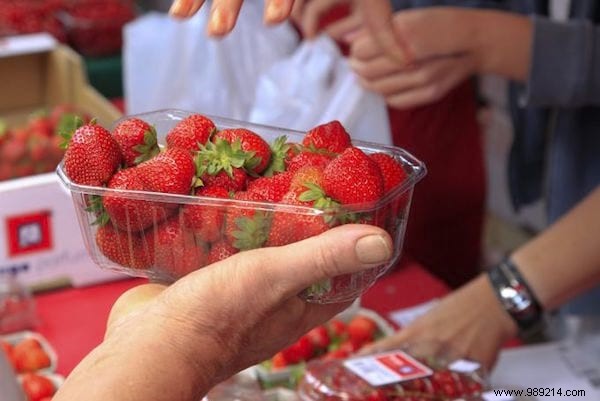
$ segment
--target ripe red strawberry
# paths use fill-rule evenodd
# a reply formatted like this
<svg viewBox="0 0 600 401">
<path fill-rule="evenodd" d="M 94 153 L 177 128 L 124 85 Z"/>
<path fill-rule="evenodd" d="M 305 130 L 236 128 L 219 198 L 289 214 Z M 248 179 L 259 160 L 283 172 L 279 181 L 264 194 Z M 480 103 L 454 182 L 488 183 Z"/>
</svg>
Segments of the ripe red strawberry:
<svg viewBox="0 0 600 401">
<path fill-rule="evenodd" d="M 206 265 L 207 258 L 208 254 L 204 245 L 201 241 L 197 241 L 192 232 L 187 230 L 177 216 L 176 216 L 164 222 L 154 229 L 148 231 L 146 235 L 147 242 L 153 243 L 154 251 L 154 265 L 171 279 L 177 279 Z"/>
<path fill-rule="evenodd" d="M 153 246 L 152 242 L 145 241 L 144 238 L 136 233 L 123 231 L 117 229 L 111 224 L 107 224 L 98 228 L 96 235 L 96 243 L 102 254 L 115 263 L 122 266 L 135 269 L 147 269 L 152 265 L 153 257 Z"/>
<path fill-rule="evenodd" d="M 320 325 L 310 330 L 306 335 L 306 336 L 314 346 L 315 350 L 326 350 L 331 343 L 331 339 L 327 330 L 324 325 Z"/>
<path fill-rule="evenodd" d="M 227 210 L 225 228 L 225 237 L 228 242 L 238 250 L 247 250 L 261 247 L 265 242 L 269 234 L 270 214 L 248 204 L 243 207 L 236 205 L 231 205 Z M 235 193 L 233 198 L 240 201 L 259 202 L 265 201 L 260 195 L 245 191 Z"/>
<path fill-rule="evenodd" d="M 332 340 L 336 340 L 343 339 L 347 338 L 347 331 L 346 324 L 339 319 L 335 318 L 325 323 Z"/>
<path fill-rule="evenodd" d="M 41 348 L 31 348 L 23 352 L 17 348 L 13 353 L 13 357 L 15 362 L 16 368 L 19 373 L 26 372 L 32 372 L 49 367 L 51 365 L 51 361 L 47 353 Z"/>
<path fill-rule="evenodd" d="M 355 147 L 350 147 L 345 150 L 328 164 L 325 168 L 323 178 L 323 188 L 328 196 L 342 204 L 357 204 L 375 202 L 383 196 L 384 191 L 382 174 L 376 162 L 359 149 Z"/>
<path fill-rule="evenodd" d="M 198 144 L 205 145 L 213 133 L 216 132 L 216 127 L 213 121 L 209 119 L 209 118 L 199 114 L 194 114 L 187 117 L 180 122 L 167 134 L 166 139 L 167 146 L 171 148 L 178 147 L 189 151 L 194 152 L 199 150 Z"/>
<path fill-rule="evenodd" d="M 220 241 L 213 243 L 209 252 L 207 264 L 211 264 L 227 258 L 232 255 L 239 252 L 239 250 L 231 245 L 225 240 L 220 240 Z"/>
<path fill-rule="evenodd" d="M 56 390 L 54 383 L 47 377 L 34 373 L 26 373 L 20 377 L 22 387 L 28 401 L 39 401 L 47 397 L 51 397 L 55 394 Z"/>
<path fill-rule="evenodd" d="M 377 324 L 371 319 L 365 316 L 361 315 L 357 315 L 351 319 L 347 326 L 348 335 L 350 340 L 356 344 L 361 345 L 373 341 L 377 332 Z"/>
<path fill-rule="evenodd" d="M 285 194 L 289 189 L 292 176 L 289 172 L 285 172 L 268 177 L 260 177 L 250 182 L 248 185 L 247 191 L 257 194 L 263 199 L 275 203 L 280 202 Z"/>
<path fill-rule="evenodd" d="M 188 151 L 178 148 L 168 148 L 153 158 L 140 164 L 137 168 L 140 170 L 139 175 L 144 184 L 149 191 L 167 193 L 187 195 L 191 190 L 195 173 L 195 168 L 193 159 Z"/>
<path fill-rule="evenodd" d="M 247 172 L 241 168 L 232 168 L 230 176 L 226 171 L 221 171 L 215 175 L 209 175 L 207 172 L 201 175 L 200 179 L 205 187 L 221 187 L 231 192 L 245 191 L 248 178 Z"/>
<path fill-rule="evenodd" d="M 295 242 L 317 235 L 326 231 L 331 227 L 326 223 L 323 215 L 317 214 L 310 214 L 290 213 L 282 211 L 275 211 L 273 217 L 266 246 L 280 246 Z M 293 198 L 287 199 L 284 198 L 284 203 L 291 204 L 295 204 L 301 206 L 302 202 L 293 200 Z"/>
<path fill-rule="evenodd" d="M 224 223 L 225 207 L 217 204 L 184 204 L 182 211 L 185 226 L 194 232 L 198 238 L 205 242 L 216 242 L 221 236 L 222 230 Z M 229 192 L 225 188 L 218 186 L 211 186 L 207 187 L 201 187 L 196 190 L 196 196 L 215 198 L 229 198 Z"/>
<path fill-rule="evenodd" d="M 384 185 L 384 192 L 386 194 L 405 181 L 408 175 L 400 163 L 394 159 L 391 155 L 384 153 L 375 153 L 368 156 L 377 163 L 382 174 Z"/>
<path fill-rule="evenodd" d="M 304 361 L 308 361 L 312 357 L 314 352 L 314 348 L 311 342 L 306 336 L 302 336 L 294 343 L 285 349 L 281 350 L 282 355 L 286 362 L 290 364 L 295 364 Z"/>
<path fill-rule="evenodd" d="M 333 153 L 340 153 L 345 149 L 351 145 L 351 137 L 339 121 L 335 120 L 330 122 L 317 126 L 308 131 L 302 142 L 304 146 L 310 149 L 323 149 Z"/>
<path fill-rule="evenodd" d="M 88 124 L 80 126 L 69 138 L 69 134 L 65 133 L 64 137 L 68 140 L 67 149 L 64 156 L 64 169 L 67 176 L 74 182 L 78 184 L 96 186 L 101 186 L 108 182 L 110 178 L 120 165 L 122 157 L 118 144 L 108 131 L 93 121 Z"/>
<path fill-rule="evenodd" d="M 268 143 L 261 137 L 257 134 L 245 128 L 235 128 L 233 129 L 225 129 L 218 132 L 214 137 L 216 139 L 220 138 L 232 144 L 239 140 L 241 145 L 241 149 L 245 152 L 252 155 L 245 160 L 244 166 L 249 173 L 260 174 L 268 167 L 271 160 L 271 149 Z"/>
<path fill-rule="evenodd" d="M 300 168 L 294 172 L 291 181 L 289 188 L 289 192 L 293 192 L 298 199 L 307 191 L 311 189 L 311 186 L 322 188 L 323 184 L 323 177 L 324 167 L 320 166 L 314 166 L 308 165 Z"/>
<path fill-rule="evenodd" d="M 316 152 L 304 151 L 298 154 L 291 159 L 287 164 L 287 171 L 292 172 L 292 173 L 303 167 L 310 166 L 322 167 L 323 169 L 331 161 L 333 157 L 329 154 Z"/>
<path fill-rule="evenodd" d="M 117 194 L 111 195 L 107 194 L 102 199 L 103 205 L 106 212 L 114 225 L 123 230 L 135 232 L 142 231 L 147 228 L 164 220 L 173 214 L 175 209 L 168 207 L 164 204 L 145 200 L 128 198 Z M 140 176 L 140 170 L 134 167 L 118 171 L 110 180 L 107 187 L 111 189 L 141 191 L 145 191 L 146 187 Z"/>
<path fill-rule="evenodd" d="M 271 365 L 273 369 L 280 369 L 285 367 L 289 365 L 285 358 L 282 352 L 277 352 L 271 359 Z"/>
<path fill-rule="evenodd" d="M 130 167 L 150 159 L 159 153 L 159 149 L 157 139 L 157 134 L 154 128 L 149 123 L 137 118 L 129 118 L 120 122 L 113 130 L 112 134 L 118 144 L 123 156 L 123 162 L 126 167 Z"/>
</svg>

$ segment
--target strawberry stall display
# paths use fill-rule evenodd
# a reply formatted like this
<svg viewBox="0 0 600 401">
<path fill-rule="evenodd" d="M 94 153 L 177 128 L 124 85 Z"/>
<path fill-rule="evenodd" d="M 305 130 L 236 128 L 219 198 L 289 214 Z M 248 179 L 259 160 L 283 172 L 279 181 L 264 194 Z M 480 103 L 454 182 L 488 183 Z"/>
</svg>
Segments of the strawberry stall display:
<svg viewBox="0 0 600 401">
<path fill-rule="evenodd" d="M 317 235 L 335 226 L 350 223 L 376 224 L 388 231 L 393 240 L 394 256 L 389 262 L 366 271 L 340 276 L 312 285 L 300 295 L 309 302 L 326 303 L 354 300 L 393 265 L 400 255 L 414 185 L 426 174 L 425 165 L 402 149 L 352 140 L 341 124 L 335 121 L 315 127 L 306 133 L 177 110 L 167 110 L 126 117 L 117 122 L 111 132 L 97 124 L 87 124 L 75 129 L 57 172 L 61 181 L 71 193 L 87 248 L 94 262 L 104 268 L 170 283 L 190 272 L 239 252 L 260 247 L 283 245 Z"/>
<path fill-rule="evenodd" d="M 48 110 L 41 109 L 31 114 L 24 124 L 10 125 L 0 119 L 0 181 L 54 171 L 65 153 L 61 145 L 64 140 L 59 133 L 69 128 L 76 117 L 87 119 L 85 115 L 69 104 L 60 104 Z"/>
<path fill-rule="evenodd" d="M 62 42 L 66 42 L 66 33 L 62 24 L 57 16 L 63 5 L 64 0 L 2 0 L 0 3 L 0 37 L 5 36 L 43 32 L 48 32 L 58 40 Z"/>
<path fill-rule="evenodd" d="M 394 333 L 394 328 L 388 324 L 385 319 L 372 310 L 359 307 L 355 310 L 350 309 L 338 315 L 329 321 L 312 329 L 302 336 L 294 343 L 277 353 L 271 358 L 255 366 L 257 373 L 263 387 L 268 388 L 280 386 L 294 388 L 303 374 L 305 363 L 316 360 L 328 360 L 348 358 L 364 346 Z"/>
<path fill-rule="evenodd" d="M 122 46 L 122 30 L 124 25 L 136 17 L 134 3 L 130 0 L 66 0 L 64 10 L 60 14 L 60 18 L 64 25 L 69 44 L 77 51 L 85 56 L 96 57 L 120 54 Z"/>
<path fill-rule="evenodd" d="M 414 349 L 409 346 L 405 348 L 372 355 L 351 358 L 343 360 L 320 360 L 309 363 L 306 367 L 304 376 L 298 386 L 297 392 L 301 401 L 470 401 L 481 400 L 484 392 L 488 389 L 487 374 L 477 362 L 455 358 L 448 353 L 436 352 L 426 353 L 421 344 Z"/>
</svg>

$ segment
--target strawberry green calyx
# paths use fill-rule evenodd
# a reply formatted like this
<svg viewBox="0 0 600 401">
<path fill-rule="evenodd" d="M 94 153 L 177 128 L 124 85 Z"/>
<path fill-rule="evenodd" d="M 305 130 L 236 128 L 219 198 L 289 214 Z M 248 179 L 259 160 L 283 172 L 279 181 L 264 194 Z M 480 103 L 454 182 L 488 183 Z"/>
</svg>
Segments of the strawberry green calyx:
<svg viewBox="0 0 600 401">
<path fill-rule="evenodd" d="M 98 195 L 91 195 L 88 199 L 88 205 L 84 210 L 95 215 L 96 219 L 92 223 L 92 225 L 103 226 L 107 224 L 110 220 L 110 217 L 106 211 L 103 205 L 102 197 Z"/>
<path fill-rule="evenodd" d="M 148 130 L 144 132 L 144 142 L 132 148 L 137 152 L 141 154 L 135 158 L 134 162 L 136 165 L 141 163 L 152 158 L 157 155 L 160 151 L 157 140 L 157 134 L 155 129 L 152 125 Z"/>
<path fill-rule="evenodd" d="M 81 120 L 81 118 L 79 115 L 72 113 L 66 113 L 61 115 L 56 126 L 54 130 L 55 135 L 63 136 L 63 133 L 71 133 L 75 131 L 78 127 L 78 119 Z"/>
<path fill-rule="evenodd" d="M 232 233 L 235 240 L 232 245 L 240 251 L 261 248 L 268 238 L 271 219 L 267 213 L 258 211 L 251 217 L 239 217 L 235 219 L 235 223 L 238 229 Z"/>
<path fill-rule="evenodd" d="M 338 213 L 337 213 L 341 205 L 331 198 L 327 196 L 321 187 L 313 183 L 308 182 L 303 185 L 308 189 L 298 196 L 299 201 L 310 202 L 314 208 L 325 211 L 327 213 L 323 218 L 326 224 L 333 225 L 337 222 Z"/>
<path fill-rule="evenodd" d="M 224 170 L 230 177 L 233 177 L 233 168 L 243 168 L 250 154 L 242 150 L 241 143 L 237 141 L 230 143 L 218 137 L 215 142 L 209 142 L 205 145 L 200 145 L 200 149 L 195 157 L 196 171 L 196 175 L 200 177 L 205 174 L 211 175 L 215 175 Z"/>
<path fill-rule="evenodd" d="M 287 154 L 291 147 L 287 142 L 287 138 L 285 135 L 279 137 L 274 140 L 270 147 L 271 149 L 271 160 L 266 170 L 264 171 L 263 176 L 269 177 L 279 172 L 283 172 L 286 170 L 286 166 L 285 162 Z"/>
<path fill-rule="evenodd" d="M 67 149 L 72 136 L 76 130 L 84 125 L 85 123 L 81 117 L 76 115 L 71 119 L 65 120 L 64 126 L 59 130 L 59 135 L 63 138 L 60 147 L 63 149 Z M 96 124 L 96 119 L 92 119 L 89 124 L 92 125 Z"/>
<path fill-rule="evenodd" d="M 329 293 L 332 289 L 332 283 L 330 279 L 326 279 L 326 280 L 316 283 L 307 288 L 304 292 L 308 298 L 318 298 L 324 294 Z"/>
</svg>

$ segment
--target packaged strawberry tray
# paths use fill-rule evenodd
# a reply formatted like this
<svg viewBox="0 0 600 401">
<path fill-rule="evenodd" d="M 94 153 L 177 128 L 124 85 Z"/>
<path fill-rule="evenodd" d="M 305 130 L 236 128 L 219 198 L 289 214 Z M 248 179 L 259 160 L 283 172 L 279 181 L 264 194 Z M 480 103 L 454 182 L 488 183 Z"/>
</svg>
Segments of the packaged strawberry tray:
<svg viewBox="0 0 600 401">
<path fill-rule="evenodd" d="M 71 135 L 64 158 L 56 170 L 62 183 L 71 192 L 86 246 L 93 260 L 101 267 L 164 282 L 171 282 L 188 273 L 237 253 L 256 248 L 283 245 L 317 235 L 340 224 L 357 223 L 377 225 L 388 231 L 394 242 L 394 256 L 390 262 L 356 274 L 339 276 L 326 282 L 316 283 L 301 294 L 305 300 L 318 303 L 342 302 L 355 299 L 395 263 L 400 255 L 414 186 L 426 173 L 425 165 L 403 149 L 355 141 L 339 122 L 333 121 L 313 128 L 306 133 L 178 110 L 165 110 L 122 118 L 109 130 L 92 123 L 80 126 Z"/>
<path fill-rule="evenodd" d="M 453 357 L 448 353 L 443 354 L 438 351 L 431 354 L 432 348 L 427 345 L 420 344 L 416 347 L 411 347 L 365 356 L 351 358 L 344 360 L 321 360 L 309 363 L 306 367 L 304 376 L 298 386 L 298 394 L 301 401 L 470 401 L 481 400 L 484 391 L 488 389 L 486 372 L 476 362 Z"/>
</svg>

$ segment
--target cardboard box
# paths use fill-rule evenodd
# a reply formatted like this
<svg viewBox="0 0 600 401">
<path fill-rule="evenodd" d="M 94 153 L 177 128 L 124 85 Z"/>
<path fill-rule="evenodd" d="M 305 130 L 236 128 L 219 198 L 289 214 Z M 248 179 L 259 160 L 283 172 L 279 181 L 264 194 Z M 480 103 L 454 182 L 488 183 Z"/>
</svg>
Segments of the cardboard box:
<svg viewBox="0 0 600 401">
<path fill-rule="evenodd" d="M 83 59 L 73 50 L 56 42 L 52 37 L 46 34 L 35 34 L 8 38 L 0 40 L 0 117 L 6 119 L 9 124 L 23 122 L 29 114 L 44 107 L 67 103 L 73 104 L 82 111 L 97 119 L 100 124 L 107 127 L 121 116 L 121 112 L 88 83 Z"/>
<path fill-rule="evenodd" d="M 99 269 L 90 259 L 85 248 L 70 195 L 62 187 L 55 173 L 49 173 L 0 182 L 0 273 L 10 271 L 17 272 L 19 279 L 35 290 L 68 285 L 80 286 L 125 277 Z M 70 103 L 91 116 L 97 118 L 99 123 L 108 127 L 121 116 L 120 111 L 88 84 L 82 58 L 71 49 L 59 44 L 47 34 L 36 34 L 9 38 L 0 40 L 0 116 L 10 124 L 18 124 L 26 119 L 30 113 L 46 106 L 52 106 L 63 103 Z"/>
</svg>

